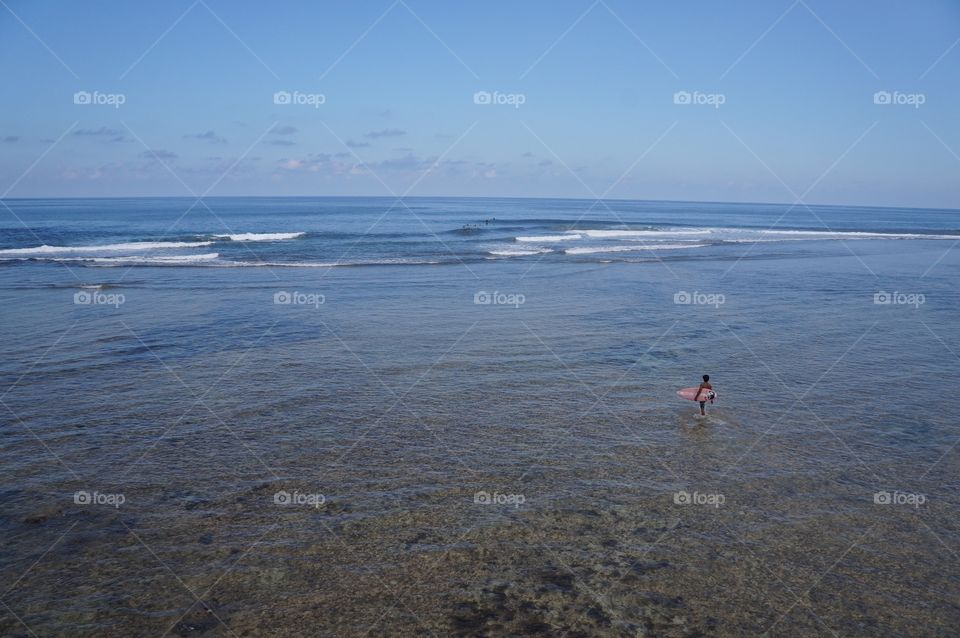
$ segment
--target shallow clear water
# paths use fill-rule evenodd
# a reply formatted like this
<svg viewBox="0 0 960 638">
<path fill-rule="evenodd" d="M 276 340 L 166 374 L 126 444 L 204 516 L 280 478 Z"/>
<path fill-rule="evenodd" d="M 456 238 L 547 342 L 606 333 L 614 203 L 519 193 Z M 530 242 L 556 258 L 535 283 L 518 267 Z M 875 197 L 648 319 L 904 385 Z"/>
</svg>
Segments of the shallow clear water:
<svg viewBox="0 0 960 638">
<path fill-rule="evenodd" d="M 562 634 L 575 635 L 950 635 L 958 625 L 957 430 L 949 391 L 958 367 L 958 212 L 760 205 L 532 200 L 330 198 L 183 200 L 9 200 L 0 235 L 3 501 L 3 634 L 56 635 L 418 635 Z M 708 372 L 720 398 L 703 420 L 674 391 L 695 384 Z"/>
</svg>

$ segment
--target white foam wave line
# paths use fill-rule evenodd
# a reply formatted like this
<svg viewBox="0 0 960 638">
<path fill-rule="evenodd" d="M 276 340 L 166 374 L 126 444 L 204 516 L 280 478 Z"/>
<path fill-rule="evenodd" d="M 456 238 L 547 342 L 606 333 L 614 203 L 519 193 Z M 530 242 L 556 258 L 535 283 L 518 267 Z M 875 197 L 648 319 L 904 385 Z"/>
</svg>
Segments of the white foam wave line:
<svg viewBox="0 0 960 638">
<path fill-rule="evenodd" d="M 106 264 L 188 264 L 198 262 L 207 262 L 219 258 L 219 253 L 205 253 L 201 254 L 168 256 L 135 256 L 103 257 L 45 257 L 39 258 L 19 257 L 14 260 L 23 261 L 33 259 L 37 261 L 64 262 L 80 262 Z M 0 259 L 0 261 L 10 261 L 10 259 Z"/>
<path fill-rule="evenodd" d="M 40 261 L 53 263 L 74 262 L 106 266 L 110 265 L 121 266 L 156 265 L 183 266 L 202 265 L 206 267 L 257 267 L 280 268 L 321 268 L 388 265 L 437 265 L 444 262 L 433 260 L 421 260 L 387 259 L 368 261 L 324 262 L 263 262 L 218 260 L 219 253 L 209 253 L 205 254 L 173 256 L 139 257 L 134 256 L 105 258 L 91 257 L 56 257 L 34 258 L 24 257 L 0 258 L 0 262 L 25 261 Z"/>
<path fill-rule="evenodd" d="M 569 233 L 578 233 L 593 238 L 618 238 L 641 237 L 660 237 L 680 235 L 700 235 L 713 233 L 714 229 L 685 229 L 663 230 L 596 230 L 566 231 Z"/>
<path fill-rule="evenodd" d="M 527 256 L 539 254 L 543 254 L 553 252 L 551 249 L 545 248 L 534 248 L 532 249 L 501 249 L 488 251 L 488 254 L 498 256 Z"/>
<path fill-rule="evenodd" d="M 565 231 L 571 235 L 576 234 L 596 239 L 666 238 L 679 237 L 690 235 L 715 235 L 720 239 L 731 241 L 751 241 L 751 236 L 778 237 L 783 240 L 794 239 L 855 239 L 859 238 L 878 239 L 926 239 L 955 240 L 960 239 L 960 235 L 949 235 L 933 233 L 893 233 L 858 231 L 790 230 L 712 227 L 712 228 L 688 228 L 645 230 L 612 230 L 594 229 L 571 231 Z M 757 238 L 752 241 L 763 241 Z M 765 241 L 776 241 L 776 238 Z"/>
<path fill-rule="evenodd" d="M 567 254 L 585 254 L 615 252 L 628 252 L 648 250 L 670 250 L 707 247 L 707 244 L 660 244 L 658 245 L 636 246 L 619 246 L 570 248 L 563 251 Z"/>
<path fill-rule="evenodd" d="M 140 251 L 164 249 L 171 249 L 190 248 L 211 245 L 213 241 L 204 241 L 200 242 L 135 242 L 99 245 L 75 246 L 56 246 L 44 245 L 28 248 L 6 249 L 0 250 L 0 255 L 39 255 L 69 253 L 104 252 L 131 251 Z"/>
<path fill-rule="evenodd" d="M 516 241 L 521 242 L 553 242 L 578 240 L 583 237 L 579 234 L 567 234 L 563 235 L 530 236 L 519 236 L 515 238 Z"/>
<path fill-rule="evenodd" d="M 728 244 L 778 243 L 789 242 L 834 241 L 850 240 L 853 241 L 867 241 L 883 239 L 894 240 L 907 240 L 911 239 L 932 240 L 960 240 L 960 236 L 950 236 L 946 235 L 942 236 L 930 235 L 911 236 L 897 235 L 885 235 L 874 237 L 822 236 L 800 237 L 784 237 L 765 239 L 755 238 L 717 238 L 718 240 Z"/>
<path fill-rule="evenodd" d="M 292 233 L 249 233 L 229 234 L 213 235 L 219 239 L 228 239 L 232 241 L 275 241 L 295 239 L 305 236 L 306 232 L 294 232 Z"/>
<path fill-rule="evenodd" d="M 960 235 L 950 235 L 915 233 L 886 233 L 855 231 L 817 231 L 795 230 L 760 230 L 759 233 L 767 235 L 806 235 L 821 238 L 828 238 L 832 237 L 841 238 L 876 238 L 899 239 L 960 239 Z"/>
<path fill-rule="evenodd" d="M 776 243 L 796 241 L 805 241 L 826 240 L 832 238 L 784 238 L 770 239 L 748 238 L 723 238 L 719 240 L 724 243 Z"/>
<path fill-rule="evenodd" d="M 443 262 L 433 260 L 419 261 L 411 261 L 400 259 L 383 259 L 385 260 L 340 262 L 262 262 L 240 261 L 223 261 L 215 264 L 220 267 L 258 267 L 281 268 L 285 267 L 296 268 L 324 268 L 358 266 L 395 265 L 435 265 Z"/>
</svg>

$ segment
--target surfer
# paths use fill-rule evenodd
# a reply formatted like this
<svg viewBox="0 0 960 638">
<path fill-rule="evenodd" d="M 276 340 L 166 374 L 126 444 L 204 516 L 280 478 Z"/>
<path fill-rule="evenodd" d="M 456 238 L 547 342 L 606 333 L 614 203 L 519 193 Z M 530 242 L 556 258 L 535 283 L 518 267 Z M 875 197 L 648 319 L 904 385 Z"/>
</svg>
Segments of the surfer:
<svg viewBox="0 0 960 638">
<path fill-rule="evenodd" d="M 699 386 L 697 393 L 694 398 L 695 400 L 699 400 L 701 396 L 705 396 L 705 400 L 700 400 L 699 403 L 701 416 L 705 416 L 705 407 L 706 399 L 712 396 L 712 386 L 709 382 L 709 375 L 704 374 L 703 377 L 703 381 Z"/>
</svg>

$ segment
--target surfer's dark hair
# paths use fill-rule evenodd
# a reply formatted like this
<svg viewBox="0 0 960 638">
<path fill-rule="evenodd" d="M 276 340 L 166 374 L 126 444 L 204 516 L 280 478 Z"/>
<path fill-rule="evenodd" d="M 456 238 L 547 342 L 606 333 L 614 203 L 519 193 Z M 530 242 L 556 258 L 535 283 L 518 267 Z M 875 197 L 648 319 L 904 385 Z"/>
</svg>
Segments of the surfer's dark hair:
<svg viewBox="0 0 960 638">
<path fill-rule="evenodd" d="M 708 382 L 709 380 L 709 375 L 706 374 L 702 377 L 705 382 Z"/>
</svg>

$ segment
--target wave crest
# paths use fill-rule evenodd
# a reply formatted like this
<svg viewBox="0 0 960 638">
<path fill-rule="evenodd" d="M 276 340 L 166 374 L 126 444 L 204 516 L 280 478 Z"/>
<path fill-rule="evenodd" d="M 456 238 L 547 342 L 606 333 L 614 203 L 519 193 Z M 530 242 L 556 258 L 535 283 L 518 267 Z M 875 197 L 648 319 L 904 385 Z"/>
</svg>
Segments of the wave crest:
<svg viewBox="0 0 960 638">
<path fill-rule="evenodd" d="M 653 245 L 619 246 L 591 247 L 571 248 L 564 250 L 564 254 L 586 254 L 616 252 L 629 252 L 649 250 L 670 250 L 696 248 L 706 247 L 709 244 L 657 244 Z"/>
<path fill-rule="evenodd" d="M 219 239 L 226 239 L 232 241 L 249 241 L 253 242 L 262 241 L 276 241 L 296 239 L 305 236 L 306 232 L 278 233 L 250 233 L 224 234 L 212 235 Z"/>
<path fill-rule="evenodd" d="M 0 249 L 0 255 L 42 255 L 68 253 L 139 251 L 166 249 L 190 248 L 211 245 L 213 241 L 181 242 L 133 242 L 99 245 L 75 246 L 56 246 L 44 245 L 28 248 Z"/>
</svg>

